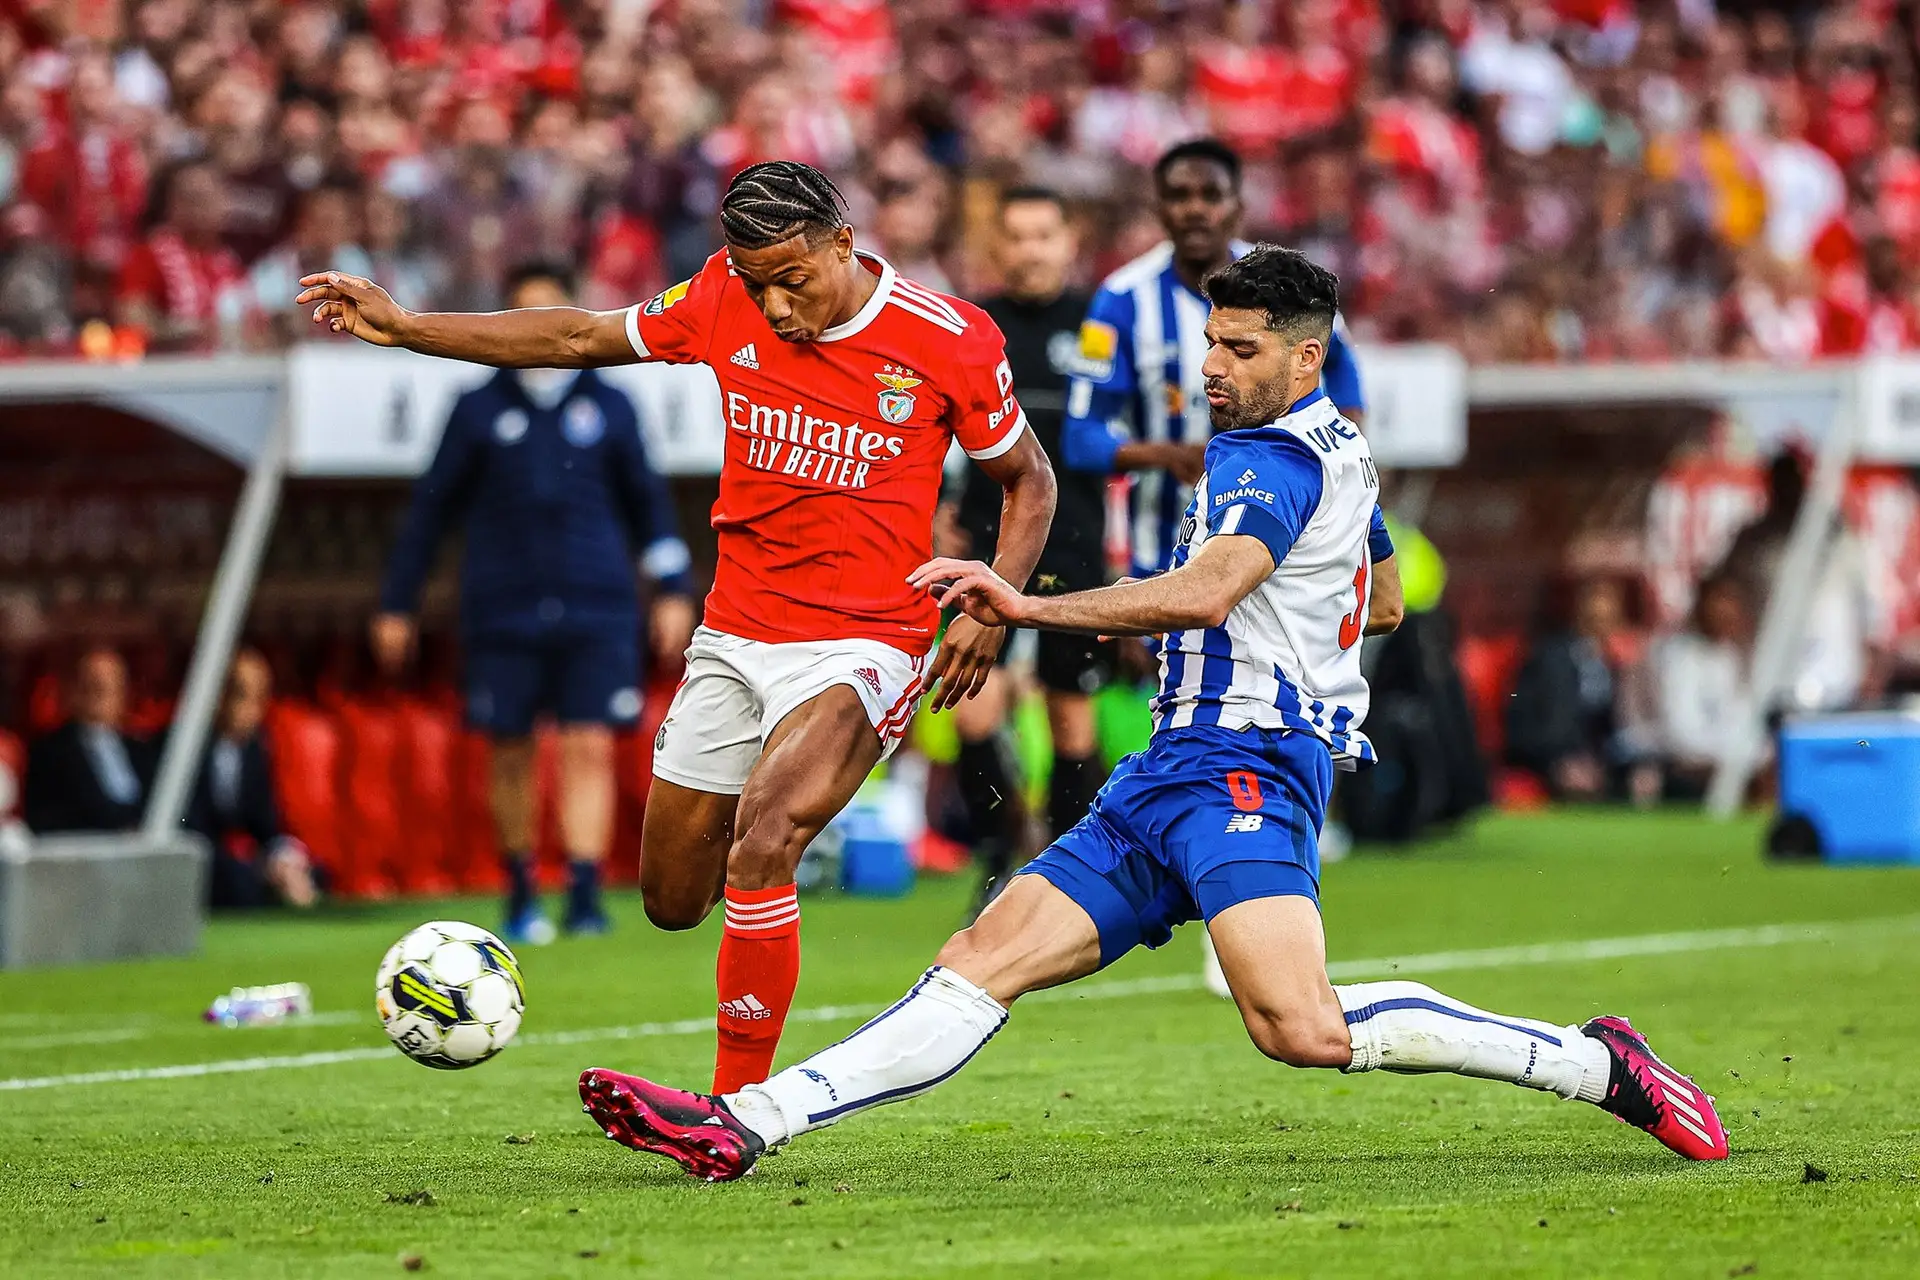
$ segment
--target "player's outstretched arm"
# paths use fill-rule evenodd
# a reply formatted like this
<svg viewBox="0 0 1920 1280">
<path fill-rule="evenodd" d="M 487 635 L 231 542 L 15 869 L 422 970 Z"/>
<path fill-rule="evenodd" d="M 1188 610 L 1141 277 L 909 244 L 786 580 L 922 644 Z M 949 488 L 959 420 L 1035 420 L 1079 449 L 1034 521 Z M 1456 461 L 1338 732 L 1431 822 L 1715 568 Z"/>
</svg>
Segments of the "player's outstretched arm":
<svg viewBox="0 0 1920 1280">
<path fill-rule="evenodd" d="M 639 359 L 627 334 L 625 311 L 593 312 L 571 307 L 527 308 L 489 313 L 421 313 L 401 308 L 384 289 L 369 280 L 335 271 L 303 276 L 295 305 L 313 305 L 313 322 L 378 346 L 399 347 L 435 356 L 503 367 L 580 368 L 632 363 Z"/>
<path fill-rule="evenodd" d="M 1234 606 L 1274 572 L 1274 560 L 1267 546 L 1257 538 L 1235 534 L 1210 537 L 1188 563 L 1163 575 L 1089 591 L 1044 597 L 1024 595 L 982 562 L 938 558 L 920 567 L 908 580 L 919 588 L 934 590 L 941 605 L 956 604 L 974 619 L 992 626 L 1014 625 L 1109 636 L 1150 635 L 1221 625 Z"/>
</svg>

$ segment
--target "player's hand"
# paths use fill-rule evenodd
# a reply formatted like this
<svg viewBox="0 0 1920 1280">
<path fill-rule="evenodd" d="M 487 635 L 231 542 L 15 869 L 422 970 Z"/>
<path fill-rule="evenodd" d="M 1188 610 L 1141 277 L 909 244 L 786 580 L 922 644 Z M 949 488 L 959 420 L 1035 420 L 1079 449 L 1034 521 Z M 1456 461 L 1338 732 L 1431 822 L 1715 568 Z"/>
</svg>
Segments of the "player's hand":
<svg viewBox="0 0 1920 1280">
<path fill-rule="evenodd" d="M 929 591 L 942 608 L 956 604 L 971 618 L 988 626 L 999 627 L 1018 625 L 1024 620 L 1023 609 L 1027 597 L 982 562 L 941 557 L 928 561 L 910 575 L 907 582 L 916 589 Z"/>
<path fill-rule="evenodd" d="M 366 279 L 335 271 L 306 275 L 299 280 L 304 289 L 294 300 L 296 305 L 316 304 L 312 316 L 314 323 L 326 326 L 331 332 L 349 334 L 373 345 L 400 346 L 400 332 L 409 313 L 399 306 L 383 288 Z"/>
<path fill-rule="evenodd" d="M 1182 485 L 1196 484 L 1205 472 L 1205 445 L 1201 444 L 1174 445 L 1175 450 L 1168 469 Z"/>
<path fill-rule="evenodd" d="M 649 617 L 649 634 L 654 657 L 671 666 L 683 665 L 695 625 L 695 603 L 685 595 L 670 594 L 657 597 L 652 604 Z"/>
<path fill-rule="evenodd" d="M 1008 633 L 1003 626 L 983 624 L 968 616 L 959 616 L 950 623 L 923 683 L 923 689 L 932 692 L 930 706 L 933 711 L 951 710 L 963 700 L 977 695 L 985 686 Z"/>
<path fill-rule="evenodd" d="M 407 615 L 396 613 L 382 613 L 374 617 L 370 626 L 369 637 L 370 645 L 377 668 L 386 676 L 393 677 L 403 669 L 415 646 L 417 630 L 413 619 Z"/>
</svg>

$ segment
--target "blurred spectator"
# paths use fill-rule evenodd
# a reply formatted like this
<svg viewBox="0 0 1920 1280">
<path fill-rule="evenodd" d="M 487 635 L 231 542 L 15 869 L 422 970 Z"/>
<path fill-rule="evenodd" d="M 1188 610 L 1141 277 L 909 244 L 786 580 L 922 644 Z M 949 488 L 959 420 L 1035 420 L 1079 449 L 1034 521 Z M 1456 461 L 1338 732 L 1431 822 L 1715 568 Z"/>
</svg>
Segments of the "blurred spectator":
<svg viewBox="0 0 1920 1280">
<path fill-rule="evenodd" d="M 427 248 L 413 226 L 410 206 L 402 198 L 381 189 L 368 192 L 363 210 L 364 241 L 370 265 L 367 276 L 380 282 L 400 305 L 417 310 L 433 309 L 438 303 L 444 280 L 443 260 Z M 285 295 L 277 304 L 283 308 L 289 295 Z"/>
<path fill-rule="evenodd" d="M 1557 798 L 1588 800 L 1604 798 L 1615 785 L 1618 675 L 1629 663 L 1632 647 L 1621 584 L 1600 576 L 1577 584 L 1570 621 L 1549 627 L 1536 637 L 1524 660 L 1507 710 L 1507 755 L 1511 764 L 1536 774 Z"/>
<path fill-rule="evenodd" d="M 300 290 L 298 281 L 303 275 L 331 269 L 372 278 L 375 262 L 359 243 L 359 200 L 351 190 L 337 186 L 321 186 L 301 196 L 291 239 L 258 260 L 249 274 L 250 306 L 264 337 L 277 346 L 300 340 L 324 339 L 331 335 L 288 304 Z"/>
<path fill-rule="evenodd" d="M 162 220 L 131 253 L 120 275 L 117 301 L 118 322 L 145 332 L 149 349 L 209 351 L 236 340 L 248 306 L 240 258 L 220 239 L 226 222 L 226 186 L 217 168 L 198 161 L 180 165 L 162 180 Z"/>
<path fill-rule="evenodd" d="M 40 834 L 73 831 L 125 831 L 138 827 L 142 818 L 155 760 L 150 742 L 130 736 L 125 729 L 129 701 L 127 666 L 119 654 L 110 648 L 95 648 L 81 657 L 69 686 L 67 722 L 30 744 L 23 788 L 22 814 L 29 828 Z"/>
<path fill-rule="evenodd" d="M 1821 531 L 1821 569 L 1797 612 L 1801 634 L 1787 673 L 1781 709 L 1803 711 L 1837 710 L 1876 702 L 1885 690 L 1889 658 L 1881 643 L 1887 631 L 1881 584 L 1869 570 L 1867 549 L 1836 512 L 1830 527 Z M 1731 577 L 1748 601 L 1771 600 L 1807 492 L 1809 460 L 1789 449 L 1775 456 L 1768 469 L 1766 506 L 1759 516 L 1739 532 L 1715 576 Z"/>
<path fill-rule="evenodd" d="M 271 694 L 271 673 L 265 658 L 250 648 L 235 656 L 207 749 L 189 798 L 183 825 L 205 838 L 211 848 L 210 899 L 214 909 L 244 909 L 275 905 L 303 908 L 312 906 L 318 897 L 313 868 L 305 847 L 285 834 L 274 793 L 272 765 L 262 730 Z"/>
<path fill-rule="evenodd" d="M 9 354 L 74 349 L 81 325 L 113 310 L 112 285 L 127 270 L 154 277 L 139 225 L 149 175 L 197 158 L 213 166 L 224 194 L 215 244 L 189 240 L 198 256 L 224 249 L 245 269 L 287 243 L 304 194 L 339 183 L 369 191 L 364 248 L 410 261 L 380 275 L 435 306 L 492 307 L 511 268 L 534 257 L 560 257 L 583 274 L 592 306 L 617 306 L 692 273 L 710 247 L 716 187 L 743 164 L 773 155 L 806 159 L 835 171 L 865 227 L 922 279 L 982 279 L 997 192 L 1041 179 L 1073 198 L 1093 280 L 1151 243 L 1143 167 L 1171 144 L 1214 131 L 1245 152 L 1250 237 L 1312 236 L 1318 257 L 1340 264 L 1348 319 L 1364 337 L 1457 342 L 1481 360 L 1667 359 L 1743 355 L 1789 362 L 1864 349 L 1920 349 L 1890 290 L 1877 285 L 1871 338 L 1857 315 L 1868 242 L 1889 237 L 1907 270 L 1920 261 L 1920 30 L 1885 4 L 1778 7 L 1448 0 L 1384 8 L 1375 0 L 1136 5 L 775 0 L 756 4 L 306 3 L 277 7 L 197 0 L 129 4 L 119 39 L 30 48 L 12 25 L 0 27 L 0 315 Z M 204 349 L 243 338 L 243 316 L 212 327 L 190 314 L 205 293 L 174 264 L 176 301 L 150 281 L 125 286 L 170 320 L 157 348 Z"/>
<path fill-rule="evenodd" d="M 1687 629 L 1655 641 L 1645 661 L 1649 719 L 1645 735 L 1654 760 L 1654 775 L 1636 783 L 1640 799 L 1700 800 L 1733 739 L 1728 727 L 1741 723 L 1752 713 L 1749 656 L 1752 627 L 1751 609 L 1738 582 L 1730 577 L 1713 577 L 1701 585 Z"/>
</svg>

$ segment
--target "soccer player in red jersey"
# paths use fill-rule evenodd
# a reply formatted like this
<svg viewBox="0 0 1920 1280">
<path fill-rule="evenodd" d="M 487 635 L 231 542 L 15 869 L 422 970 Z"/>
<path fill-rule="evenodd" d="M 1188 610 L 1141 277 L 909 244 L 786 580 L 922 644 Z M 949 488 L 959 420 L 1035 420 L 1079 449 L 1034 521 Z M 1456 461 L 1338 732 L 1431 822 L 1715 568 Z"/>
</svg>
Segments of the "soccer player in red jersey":
<svg viewBox="0 0 1920 1280">
<path fill-rule="evenodd" d="M 951 706 L 983 686 L 1006 633 L 964 617 L 954 620 L 930 663 L 939 610 L 906 579 L 930 554 L 942 460 L 954 438 L 1006 492 L 994 570 L 1013 583 L 1026 583 L 1045 541 L 1055 502 L 1054 474 L 1014 398 L 1000 331 L 980 309 L 900 277 L 886 261 L 857 250 L 840 195 L 827 177 L 804 163 L 777 161 L 747 167 L 730 184 L 719 211 L 726 246 L 693 278 L 624 311 L 533 308 L 486 314 L 409 313 L 373 282 L 332 271 L 304 277 L 298 303 L 314 306 L 314 321 L 372 343 L 497 366 L 578 368 L 651 360 L 707 364 L 718 377 L 727 432 L 719 495 L 711 516 L 720 548 L 714 585 L 657 745 L 643 835 L 642 882 L 647 916 L 663 929 L 693 928 L 723 899 L 726 923 L 719 958 L 716 1093 L 766 1078 L 797 983 L 800 956 L 794 872 L 803 850 L 903 736 L 918 694 L 931 688 L 936 709 Z"/>
</svg>

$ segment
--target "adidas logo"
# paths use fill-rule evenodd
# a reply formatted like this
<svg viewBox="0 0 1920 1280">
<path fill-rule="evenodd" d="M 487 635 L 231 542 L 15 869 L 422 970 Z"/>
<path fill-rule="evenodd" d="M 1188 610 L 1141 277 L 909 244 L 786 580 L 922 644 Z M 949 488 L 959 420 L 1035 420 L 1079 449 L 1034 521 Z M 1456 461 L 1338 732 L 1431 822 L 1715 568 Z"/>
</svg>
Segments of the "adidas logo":
<svg viewBox="0 0 1920 1280">
<path fill-rule="evenodd" d="M 869 667 L 864 667 L 856 670 L 855 675 L 868 685 L 877 697 L 882 693 L 880 678 L 876 669 Z"/>
<path fill-rule="evenodd" d="M 730 358 L 731 363 L 748 369 L 759 370 L 760 366 L 754 344 L 750 342 L 735 352 Z"/>
<path fill-rule="evenodd" d="M 719 1006 L 719 1013 L 723 1016 L 743 1020 L 763 1020 L 771 1017 L 771 1012 L 750 993 L 739 998 L 721 1002 Z"/>
</svg>

